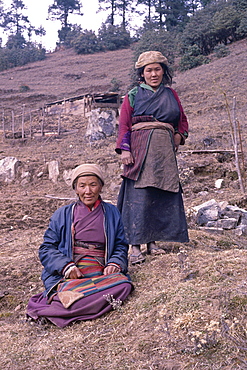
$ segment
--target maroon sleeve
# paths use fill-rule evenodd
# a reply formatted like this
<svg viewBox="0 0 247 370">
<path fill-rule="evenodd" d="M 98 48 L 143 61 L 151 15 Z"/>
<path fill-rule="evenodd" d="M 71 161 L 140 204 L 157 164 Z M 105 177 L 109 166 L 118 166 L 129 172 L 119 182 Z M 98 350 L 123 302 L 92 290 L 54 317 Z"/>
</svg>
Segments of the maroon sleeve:
<svg viewBox="0 0 247 370">
<path fill-rule="evenodd" d="M 121 149 L 123 149 L 123 141 L 126 141 L 125 145 L 126 143 L 127 145 L 127 138 L 130 137 L 129 133 L 131 132 L 132 122 L 132 117 L 133 109 L 130 105 L 128 95 L 126 95 L 121 106 L 119 121 L 119 125 L 118 136 L 116 145 L 116 149 L 115 149 L 118 154 L 121 154 Z"/>
<path fill-rule="evenodd" d="M 174 96 L 178 103 L 180 111 L 180 119 L 178 125 L 178 132 L 184 136 L 186 138 L 188 135 L 188 123 L 187 118 L 185 114 L 179 98 L 177 92 L 175 90 L 171 89 L 174 95 Z"/>
</svg>

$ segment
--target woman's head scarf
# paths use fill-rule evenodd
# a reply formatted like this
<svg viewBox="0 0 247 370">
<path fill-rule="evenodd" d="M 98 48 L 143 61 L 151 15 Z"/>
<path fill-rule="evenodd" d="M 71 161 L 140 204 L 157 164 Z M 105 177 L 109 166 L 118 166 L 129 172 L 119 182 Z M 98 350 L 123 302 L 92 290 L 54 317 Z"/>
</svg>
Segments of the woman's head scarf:
<svg viewBox="0 0 247 370">
<path fill-rule="evenodd" d="M 136 69 L 141 68 L 149 64 L 156 63 L 162 63 L 166 65 L 168 65 L 168 61 L 166 57 L 162 55 L 162 53 L 158 51 L 146 51 L 148 52 L 143 52 L 139 57 L 136 63 L 135 62 L 135 67 Z"/>
<path fill-rule="evenodd" d="M 104 176 L 102 171 L 100 167 L 96 164 L 83 164 L 78 166 L 72 171 L 71 182 L 72 187 L 74 190 L 74 185 L 75 181 L 78 177 L 90 175 L 93 176 L 91 175 L 98 177 L 101 181 L 103 186 L 104 184 Z"/>
</svg>

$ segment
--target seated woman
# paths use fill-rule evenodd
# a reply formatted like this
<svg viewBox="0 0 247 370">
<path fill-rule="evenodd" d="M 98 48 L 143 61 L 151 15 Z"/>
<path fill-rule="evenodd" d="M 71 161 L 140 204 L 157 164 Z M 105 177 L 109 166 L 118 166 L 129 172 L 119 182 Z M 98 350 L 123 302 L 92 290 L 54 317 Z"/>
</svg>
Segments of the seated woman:
<svg viewBox="0 0 247 370">
<path fill-rule="evenodd" d="M 44 267 L 42 274 L 42 278 L 45 288 L 45 292 L 33 296 L 29 301 L 26 314 L 33 319 L 46 318 L 59 327 L 64 327 L 74 321 L 94 319 L 110 311 L 114 306 L 122 303 L 133 289 L 130 279 L 126 276 L 127 270 L 127 261 L 128 245 L 125 239 L 120 213 L 114 205 L 102 201 L 100 194 L 104 181 L 102 170 L 97 164 L 82 164 L 74 169 L 72 173 L 72 186 L 78 197 L 78 201 L 72 204 L 61 207 L 54 213 L 50 220 L 49 226 L 44 235 L 44 240 L 39 249 L 40 260 Z"/>
</svg>

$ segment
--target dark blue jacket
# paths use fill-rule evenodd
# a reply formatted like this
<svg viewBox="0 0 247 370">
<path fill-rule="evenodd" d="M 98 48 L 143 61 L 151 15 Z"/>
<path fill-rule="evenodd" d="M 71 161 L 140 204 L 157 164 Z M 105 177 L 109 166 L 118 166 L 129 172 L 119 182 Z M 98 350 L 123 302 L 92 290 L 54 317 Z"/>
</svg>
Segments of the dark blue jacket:
<svg viewBox="0 0 247 370">
<path fill-rule="evenodd" d="M 44 235 L 44 241 L 39 249 L 39 254 L 40 260 L 44 267 L 41 278 L 42 278 L 45 288 L 44 294 L 48 295 L 61 279 L 63 276 L 62 271 L 65 266 L 72 261 L 72 223 L 74 203 L 60 208 L 51 216 L 49 226 Z M 104 225 L 106 241 L 105 265 L 111 262 L 121 266 L 121 272 L 127 273 L 127 269 L 128 261 L 127 257 L 128 251 L 128 246 L 124 234 L 124 230 L 120 214 L 117 208 L 113 205 L 102 201 L 102 204 L 104 212 Z"/>
</svg>

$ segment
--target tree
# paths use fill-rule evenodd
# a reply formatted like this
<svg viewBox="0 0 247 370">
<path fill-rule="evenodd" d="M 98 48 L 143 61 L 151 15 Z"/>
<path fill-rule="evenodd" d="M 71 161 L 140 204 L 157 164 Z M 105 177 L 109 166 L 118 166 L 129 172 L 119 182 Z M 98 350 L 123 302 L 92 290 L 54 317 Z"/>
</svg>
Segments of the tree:
<svg viewBox="0 0 247 370">
<path fill-rule="evenodd" d="M 54 0 L 54 2 L 48 9 L 48 14 L 51 20 L 58 20 L 60 21 L 62 25 L 62 29 L 69 30 L 71 25 L 68 22 L 68 15 L 74 13 L 80 15 L 84 15 L 81 12 L 82 5 L 80 0 Z"/>
<path fill-rule="evenodd" d="M 236 31 L 240 24 L 241 19 L 240 18 L 239 14 L 236 9 L 235 10 L 233 6 L 225 6 L 220 10 L 215 12 L 214 16 L 213 17 L 213 26 L 216 38 L 219 43 L 222 42 L 226 45 L 228 41 L 232 41 L 236 40 Z"/>
<path fill-rule="evenodd" d="M 6 44 L 6 48 L 11 49 L 23 49 L 26 45 L 26 41 L 24 37 L 21 33 L 16 33 L 18 34 L 13 34 L 9 36 Z"/>
<path fill-rule="evenodd" d="M 203 9 L 196 12 L 196 13 L 190 20 L 187 24 L 181 36 L 181 54 L 185 54 L 192 45 L 197 45 L 199 49 L 201 54 L 208 55 L 213 49 L 217 44 L 214 33 L 213 28 L 213 18 L 214 12 L 210 10 Z"/>
<path fill-rule="evenodd" d="M 117 0 L 98 0 L 99 2 L 100 3 L 98 4 L 104 4 L 103 7 L 100 5 L 100 11 L 101 10 L 107 10 L 111 9 L 111 12 L 109 17 L 108 18 L 108 22 L 113 26 L 114 24 L 116 12 L 117 6 Z"/>
<path fill-rule="evenodd" d="M 126 16 L 127 12 L 132 10 L 131 5 L 133 4 L 133 0 L 99 0 L 99 4 L 103 4 L 104 5 L 99 8 L 102 9 L 107 10 L 111 9 L 111 13 L 109 17 L 108 18 L 106 23 L 110 23 L 113 27 L 115 24 L 115 19 L 116 15 L 120 15 L 122 19 L 121 25 L 124 30 L 126 30 L 127 23 Z"/>
<path fill-rule="evenodd" d="M 100 44 L 103 50 L 115 50 L 129 47 L 131 43 L 131 38 L 129 32 L 123 29 L 122 26 L 112 26 L 111 24 L 107 25 L 103 24 L 99 31 L 99 32 L 98 36 Z"/>
<path fill-rule="evenodd" d="M 131 6 L 133 2 L 133 0 L 119 0 L 118 5 L 117 3 L 118 12 L 121 16 L 122 20 L 122 26 L 123 30 L 126 30 L 127 25 L 126 14 L 130 9 L 131 12 Z"/>
<path fill-rule="evenodd" d="M 2 2 L 0 2 L 0 14 L 3 20 L 1 24 L 5 31 L 9 32 L 10 34 L 9 38 L 7 42 L 7 47 L 10 48 L 23 48 L 27 42 L 24 35 L 26 34 L 30 43 L 31 41 L 31 37 L 34 32 L 37 35 L 44 35 L 45 31 L 43 27 L 36 28 L 32 26 L 28 18 L 24 13 L 25 8 L 26 9 L 25 5 L 22 0 L 13 0 L 9 8 L 3 11 L 1 7 Z"/>
<path fill-rule="evenodd" d="M 188 13 L 192 14 L 190 15 L 195 15 L 196 11 L 200 8 L 201 4 L 201 1 L 199 0 L 187 0 L 186 3 L 188 9 Z"/>
<path fill-rule="evenodd" d="M 155 9 L 156 0 L 137 0 L 137 6 L 140 5 L 145 5 L 148 9 L 148 13 L 146 17 L 146 23 L 151 23 L 152 21 L 151 12 L 152 14 L 152 9 Z"/>
<path fill-rule="evenodd" d="M 231 2 L 234 7 L 240 12 L 246 12 L 247 10 L 247 0 L 232 0 L 232 2 Z"/>
<path fill-rule="evenodd" d="M 22 0 L 12 0 L 12 2 L 10 8 L 5 11 L 3 17 L 4 19 L 2 25 L 5 31 L 11 31 L 12 34 L 18 35 L 18 34 L 22 35 L 22 33 L 26 30 L 27 30 L 30 25 L 30 23 L 28 17 L 23 14 L 23 10 L 26 9 L 25 5 Z"/>
<path fill-rule="evenodd" d="M 90 31 L 86 30 L 83 32 L 76 38 L 72 42 L 76 52 L 79 54 L 91 54 L 97 52 L 101 50 L 100 47 L 97 37 L 93 31 Z"/>
<path fill-rule="evenodd" d="M 170 31 L 171 29 L 175 27 L 182 26 L 183 29 L 185 27 L 184 26 L 188 20 L 188 8 L 185 0 L 158 0 L 157 3 L 156 7 L 156 11 L 158 14 L 158 19 L 159 27 L 162 28 L 165 26 L 166 30 Z"/>
</svg>

